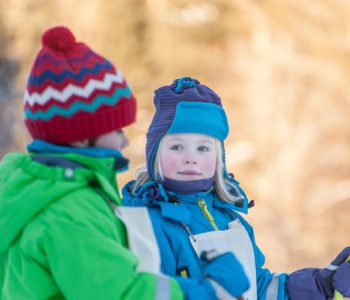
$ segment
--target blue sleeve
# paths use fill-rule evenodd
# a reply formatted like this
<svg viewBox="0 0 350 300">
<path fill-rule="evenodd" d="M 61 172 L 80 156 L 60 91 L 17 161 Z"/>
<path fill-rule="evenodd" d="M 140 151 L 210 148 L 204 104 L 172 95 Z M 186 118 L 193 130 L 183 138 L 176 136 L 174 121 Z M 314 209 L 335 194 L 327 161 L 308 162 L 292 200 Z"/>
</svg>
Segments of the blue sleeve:
<svg viewBox="0 0 350 300">
<path fill-rule="evenodd" d="M 286 273 L 274 273 L 263 267 L 265 263 L 265 257 L 257 245 L 255 241 L 254 233 L 253 229 L 243 217 L 237 214 L 237 216 L 247 231 L 249 236 L 251 240 L 254 251 L 255 259 L 257 282 L 257 291 L 259 300 L 288 300 L 286 285 L 286 281 L 288 276 Z"/>
<path fill-rule="evenodd" d="M 161 258 L 161 271 L 165 274 L 173 277 L 176 279 L 184 293 L 185 299 L 190 300 L 195 300 L 199 299 L 208 300 L 216 300 L 217 298 L 215 290 L 211 283 L 206 279 L 204 277 L 200 278 L 184 278 L 176 274 L 176 262 L 171 245 L 164 231 L 163 226 L 163 218 L 157 208 L 147 208 L 150 216 L 160 252 Z"/>
<path fill-rule="evenodd" d="M 157 241 L 160 254 L 161 258 L 161 271 L 165 274 L 171 276 L 176 276 L 176 261 L 169 241 L 167 237 L 163 228 L 163 222 L 161 214 L 157 208 L 148 208 L 149 215 L 151 219 L 154 232 Z"/>
</svg>

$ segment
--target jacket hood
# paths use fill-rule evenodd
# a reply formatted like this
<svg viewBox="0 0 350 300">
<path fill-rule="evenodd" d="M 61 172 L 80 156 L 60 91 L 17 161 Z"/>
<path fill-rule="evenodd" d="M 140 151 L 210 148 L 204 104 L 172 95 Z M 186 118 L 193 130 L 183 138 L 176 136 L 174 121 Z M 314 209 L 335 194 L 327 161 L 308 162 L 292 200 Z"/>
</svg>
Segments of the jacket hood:
<svg viewBox="0 0 350 300">
<path fill-rule="evenodd" d="M 71 165 L 67 168 L 52 165 L 52 160 L 45 163 L 27 154 L 17 153 L 12 153 L 5 156 L 0 165 L 0 234 L 1 238 L 0 249 L 0 253 L 7 249 L 15 240 L 22 230 L 34 217 L 42 212 L 48 206 L 62 197 L 76 190 L 84 187 L 94 180 L 96 176 L 94 172 L 85 168 L 78 162 L 71 161 Z"/>
</svg>

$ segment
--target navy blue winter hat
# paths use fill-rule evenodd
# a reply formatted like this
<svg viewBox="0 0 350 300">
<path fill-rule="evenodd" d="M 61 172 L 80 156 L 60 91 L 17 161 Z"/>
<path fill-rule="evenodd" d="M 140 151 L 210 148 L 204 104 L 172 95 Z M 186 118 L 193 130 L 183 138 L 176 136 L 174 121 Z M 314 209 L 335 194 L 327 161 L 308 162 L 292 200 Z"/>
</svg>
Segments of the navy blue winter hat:
<svg viewBox="0 0 350 300">
<path fill-rule="evenodd" d="M 214 137 L 223 142 L 228 134 L 229 128 L 225 112 L 222 106 L 220 97 L 212 90 L 195 79 L 188 77 L 183 77 L 175 80 L 172 84 L 161 87 L 155 91 L 154 102 L 156 111 L 147 133 L 146 153 L 147 167 L 149 176 L 154 180 L 153 171 L 153 162 L 160 140 L 165 134 L 186 133 L 197 133 L 206 134 Z"/>
</svg>

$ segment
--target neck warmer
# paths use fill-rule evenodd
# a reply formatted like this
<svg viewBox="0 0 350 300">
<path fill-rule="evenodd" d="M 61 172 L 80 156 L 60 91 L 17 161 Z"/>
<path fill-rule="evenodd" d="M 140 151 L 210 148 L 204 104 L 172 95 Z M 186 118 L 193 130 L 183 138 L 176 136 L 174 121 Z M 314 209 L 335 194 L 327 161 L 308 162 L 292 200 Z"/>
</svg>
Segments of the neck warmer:
<svg viewBox="0 0 350 300">
<path fill-rule="evenodd" d="M 37 154 L 50 153 L 56 154 L 73 153 L 98 158 L 114 158 L 115 162 L 114 169 L 120 173 L 128 170 L 129 160 L 124 157 L 120 151 L 112 149 L 97 147 L 93 147 L 81 148 L 69 146 L 53 144 L 42 140 L 34 140 L 33 142 L 27 145 L 28 152 Z"/>
<path fill-rule="evenodd" d="M 214 175 L 213 177 L 206 179 L 187 181 L 182 181 L 166 178 L 161 182 L 165 189 L 175 193 L 178 194 L 192 194 L 200 192 L 207 191 L 213 187 L 214 183 Z"/>
</svg>

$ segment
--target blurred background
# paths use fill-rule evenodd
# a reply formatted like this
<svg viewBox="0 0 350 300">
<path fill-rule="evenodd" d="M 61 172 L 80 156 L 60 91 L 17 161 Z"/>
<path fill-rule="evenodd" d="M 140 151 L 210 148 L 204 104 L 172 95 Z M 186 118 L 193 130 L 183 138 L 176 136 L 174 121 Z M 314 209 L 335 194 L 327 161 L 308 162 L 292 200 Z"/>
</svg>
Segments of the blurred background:
<svg viewBox="0 0 350 300">
<path fill-rule="evenodd" d="M 306 266 L 324 267 L 344 246 L 350 244 L 350 121 L 350 2 L 341 0 L 298 1 L 290 0 L 205 0 L 192 1 L 176 0 L 29 0 L 0 0 L 0 158 L 8 151 L 24 151 L 30 138 L 23 124 L 22 111 L 22 97 L 31 65 L 40 48 L 40 34 L 50 26 L 63 25 L 71 28 L 78 40 L 83 41 L 96 51 L 106 57 L 122 70 L 138 100 L 138 122 L 126 130 L 130 137 L 130 145 L 125 154 L 131 161 L 130 170 L 119 177 L 120 187 L 133 177 L 136 169 L 144 163 L 145 134 L 154 112 L 152 101 L 154 90 L 178 77 L 186 75 L 195 77 L 213 89 L 221 96 L 228 115 L 231 130 L 226 146 L 228 168 L 236 177 L 256 204 L 247 217 L 254 227 L 257 241 L 266 256 L 267 266 L 274 271 L 287 272 Z"/>
</svg>

